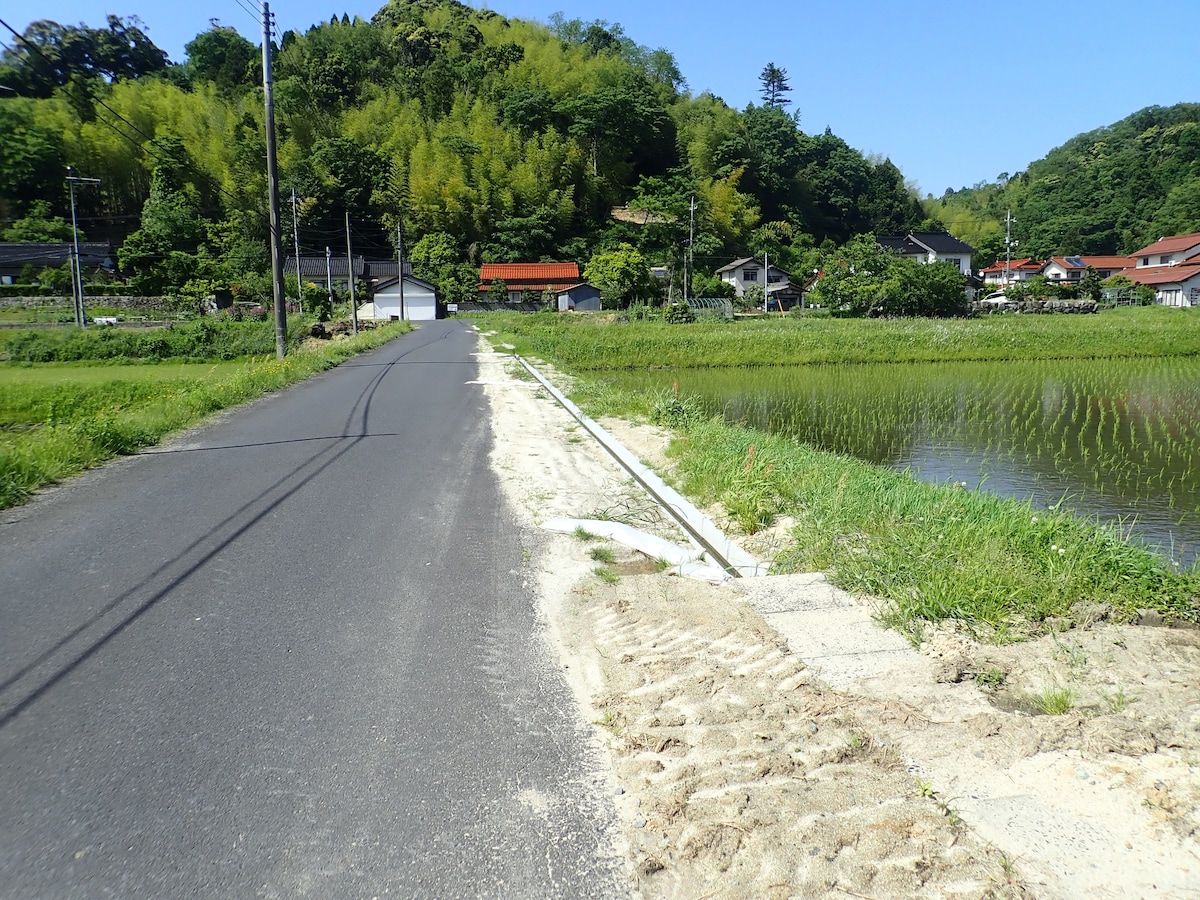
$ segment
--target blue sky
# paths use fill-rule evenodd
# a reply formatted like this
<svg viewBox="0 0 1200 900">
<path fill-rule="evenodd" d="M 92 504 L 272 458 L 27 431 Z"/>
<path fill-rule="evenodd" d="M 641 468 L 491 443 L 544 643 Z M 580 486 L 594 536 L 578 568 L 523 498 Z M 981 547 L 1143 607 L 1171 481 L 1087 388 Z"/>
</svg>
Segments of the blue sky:
<svg viewBox="0 0 1200 900">
<path fill-rule="evenodd" d="M 472 0 L 507 16 L 545 21 L 557 11 L 570 18 L 618 22 L 637 43 L 671 51 L 693 92 L 709 90 L 737 109 L 759 100 L 758 74 L 769 61 L 788 70 L 792 100 L 805 132 L 832 130 L 860 151 L 889 157 L 922 192 L 935 194 L 1018 171 L 1075 135 L 1114 122 L 1145 106 L 1200 101 L 1200 53 L 1196 49 L 1196 0 L 1143 0 L 1139 2 L 1060 0 L 926 0 L 922 3 L 870 0 L 786 3 L 776 0 L 666 2 L 662 0 Z M 213 0 L 201 5 L 169 0 L 42 0 L 16 10 L 16 0 L 4 0 L 0 18 L 21 32 L 31 21 L 24 9 L 65 24 L 103 25 L 106 13 L 140 16 L 151 38 L 176 62 L 184 59 L 183 46 L 215 17 L 259 43 L 255 0 Z M 384 0 L 279 0 L 270 5 L 280 30 L 303 30 L 337 12 L 370 18 Z M 11 35 L 0 29 L 0 41 L 11 44 Z"/>
</svg>

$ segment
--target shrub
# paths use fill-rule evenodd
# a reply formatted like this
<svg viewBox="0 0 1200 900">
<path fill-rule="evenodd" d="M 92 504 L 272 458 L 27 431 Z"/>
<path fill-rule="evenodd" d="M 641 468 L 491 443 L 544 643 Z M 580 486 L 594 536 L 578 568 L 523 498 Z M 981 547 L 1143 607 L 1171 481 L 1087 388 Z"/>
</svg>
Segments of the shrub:
<svg viewBox="0 0 1200 900">
<path fill-rule="evenodd" d="M 695 321 L 695 313 L 685 301 L 677 301 L 665 305 L 663 309 L 663 317 L 666 322 L 673 324 L 691 323 Z"/>
</svg>

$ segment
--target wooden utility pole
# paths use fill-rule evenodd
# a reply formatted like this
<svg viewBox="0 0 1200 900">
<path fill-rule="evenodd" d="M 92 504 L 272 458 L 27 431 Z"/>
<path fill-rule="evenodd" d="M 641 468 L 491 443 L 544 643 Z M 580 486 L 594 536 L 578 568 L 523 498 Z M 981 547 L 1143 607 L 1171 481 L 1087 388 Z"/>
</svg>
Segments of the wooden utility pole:
<svg viewBox="0 0 1200 900">
<path fill-rule="evenodd" d="M 281 252 L 280 218 L 273 93 L 271 38 L 271 16 L 268 2 L 261 2 L 263 39 L 262 43 L 269 213 L 270 243 L 272 270 L 274 315 L 277 357 L 282 359 L 287 353 L 287 333 L 283 267 Z"/>
</svg>

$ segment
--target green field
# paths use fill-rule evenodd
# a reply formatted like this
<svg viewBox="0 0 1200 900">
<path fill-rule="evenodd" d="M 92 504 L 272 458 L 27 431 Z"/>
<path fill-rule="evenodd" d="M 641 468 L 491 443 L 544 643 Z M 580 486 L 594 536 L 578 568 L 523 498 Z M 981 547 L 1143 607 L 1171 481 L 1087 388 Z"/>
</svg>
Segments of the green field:
<svg viewBox="0 0 1200 900">
<path fill-rule="evenodd" d="M 511 344 L 522 354 L 545 360 L 572 376 L 572 398 L 592 416 L 613 415 L 669 426 L 676 487 L 704 504 L 720 503 L 734 532 L 755 533 L 786 517 L 794 522 L 772 560 L 777 572 L 823 571 L 842 588 L 880 600 L 882 619 L 918 641 L 925 623 L 950 618 L 964 623 L 984 639 L 1006 641 L 1106 615 L 1128 620 L 1140 609 L 1155 609 L 1176 620 L 1200 622 L 1200 571 L 1179 569 L 1151 551 L 1129 543 L 1122 532 L 1056 509 L 1039 509 L 956 484 L 931 484 L 787 437 L 709 417 L 699 403 L 668 388 L 655 391 L 616 387 L 601 371 L 671 366 L 760 366 L 806 362 L 826 366 L 888 360 L 933 362 L 975 359 L 1076 359 L 1193 356 L 1200 352 L 1200 323 L 1190 311 L 1148 308 L 1075 316 L 999 316 L 978 320 L 905 320 L 891 321 L 784 319 L 677 325 L 635 321 L 602 323 L 603 317 L 496 316 L 480 322 L 497 345 Z"/>
<path fill-rule="evenodd" d="M 362 332 L 355 338 L 327 342 L 313 349 L 295 350 L 281 361 L 271 354 L 225 362 L 132 364 L 52 363 L 11 363 L 0 365 L 0 509 L 21 503 L 40 487 L 57 482 L 119 454 L 133 453 L 220 410 L 284 387 L 411 330 L 411 325 L 405 323 Z M 236 334 L 218 344 L 224 349 L 237 344 Z"/>
<path fill-rule="evenodd" d="M 730 322 L 707 320 L 675 325 L 658 320 L 627 320 L 615 315 L 494 314 L 483 321 L 498 332 L 497 341 L 514 344 L 521 355 L 544 358 L 569 371 L 659 367 L 730 367 L 885 362 L 925 362 L 1036 359 L 1076 359 L 1187 356 L 1200 354 L 1200 311 L 1159 307 L 1125 307 L 1092 315 L 994 315 L 971 319 L 849 319 L 801 317 L 771 317 Z"/>
</svg>

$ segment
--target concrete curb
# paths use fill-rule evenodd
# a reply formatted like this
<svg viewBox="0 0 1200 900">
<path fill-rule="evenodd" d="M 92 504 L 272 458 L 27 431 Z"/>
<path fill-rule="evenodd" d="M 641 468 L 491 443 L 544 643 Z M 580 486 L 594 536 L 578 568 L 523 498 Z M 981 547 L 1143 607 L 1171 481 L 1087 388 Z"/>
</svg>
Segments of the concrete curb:
<svg viewBox="0 0 1200 900">
<path fill-rule="evenodd" d="M 684 530 L 694 542 L 713 558 L 716 563 L 736 576 L 749 578 L 767 575 L 769 567 L 755 559 L 732 541 L 705 515 L 646 466 L 614 437 L 593 420 L 588 417 L 531 364 L 519 355 L 516 360 L 582 425 L 627 472 L 639 482 Z"/>
</svg>

